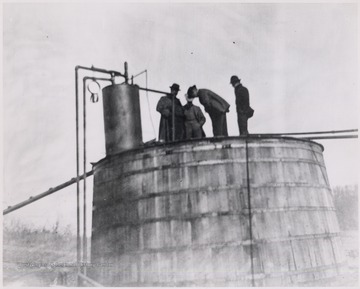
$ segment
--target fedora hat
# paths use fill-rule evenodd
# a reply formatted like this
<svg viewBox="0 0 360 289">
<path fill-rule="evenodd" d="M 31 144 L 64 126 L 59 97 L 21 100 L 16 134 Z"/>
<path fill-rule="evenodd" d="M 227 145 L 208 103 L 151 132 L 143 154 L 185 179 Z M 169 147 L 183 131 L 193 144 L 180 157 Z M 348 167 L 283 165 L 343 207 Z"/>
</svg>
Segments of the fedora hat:
<svg viewBox="0 0 360 289">
<path fill-rule="evenodd" d="M 173 83 L 171 87 L 170 85 L 170 88 L 177 91 L 180 91 L 180 87 L 177 83 Z"/>
<path fill-rule="evenodd" d="M 241 78 L 240 80 L 236 75 L 232 75 L 234 76 L 231 76 L 230 80 L 230 84 L 234 84 L 235 83 L 240 82 Z"/>
</svg>

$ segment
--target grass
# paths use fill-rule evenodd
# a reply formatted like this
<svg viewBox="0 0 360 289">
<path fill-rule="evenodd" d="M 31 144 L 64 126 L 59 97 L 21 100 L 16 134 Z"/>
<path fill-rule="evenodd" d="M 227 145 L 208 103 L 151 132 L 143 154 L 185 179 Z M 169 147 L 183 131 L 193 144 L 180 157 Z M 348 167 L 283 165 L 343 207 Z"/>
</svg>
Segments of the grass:
<svg viewBox="0 0 360 289">
<path fill-rule="evenodd" d="M 76 261 L 76 237 L 72 235 L 69 228 L 60 229 L 57 222 L 52 229 L 38 228 L 30 228 L 19 223 L 14 223 L 8 224 L 4 223 L 3 234 L 3 280 L 4 286 L 48 286 L 61 283 L 59 279 L 65 272 L 68 276 L 67 284 L 71 286 L 76 286 L 75 279 L 76 269 L 73 265 Z"/>
</svg>

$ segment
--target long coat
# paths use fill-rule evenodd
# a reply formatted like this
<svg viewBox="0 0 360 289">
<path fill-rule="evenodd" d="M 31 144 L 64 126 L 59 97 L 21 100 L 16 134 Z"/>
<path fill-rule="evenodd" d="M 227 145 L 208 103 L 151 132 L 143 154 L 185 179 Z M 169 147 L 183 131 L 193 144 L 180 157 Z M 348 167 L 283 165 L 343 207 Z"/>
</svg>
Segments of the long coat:
<svg viewBox="0 0 360 289">
<path fill-rule="evenodd" d="M 205 110 L 209 115 L 212 121 L 213 135 L 216 136 L 228 136 L 226 114 L 229 110 L 230 104 L 225 101 L 225 100 L 215 93 L 210 90 L 206 89 L 199 89 L 197 95 L 199 98 L 200 103 L 204 106 Z"/>
<path fill-rule="evenodd" d="M 239 84 L 234 88 L 236 100 L 236 105 L 237 113 L 243 114 L 247 114 L 248 111 L 250 107 L 249 98 L 249 94 L 248 89 L 241 84 Z"/>
<path fill-rule="evenodd" d="M 161 115 L 159 130 L 159 140 L 167 142 L 172 141 L 172 95 L 168 95 L 160 98 L 156 109 Z M 179 99 L 175 97 L 174 102 L 175 100 L 175 140 L 180 140 L 184 138 L 184 113 L 183 108 Z"/>
<path fill-rule="evenodd" d="M 184 106 L 185 126 L 185 139 L 198 138 L 204 137 L 206 136 L 204 131 L 202 127 L 206 121 L 206 119 L 201 110 L 200 107 L 194 105 L 190 102 L 189 102 Z"/>
<path fill-rule="evenodd" d="M 197 95 L 199 98 L 200 103 L 204 106 L 206 112 L 210 113 L 208 114 L 215 113 L 219 114 L 221 113 L 225 113 L 229 111 L 230 104 L 226 102 L 223 98 L 218 95 L 210 90 L 206 89 L 199 89 Z"/>
<path fill-rule="evenodd" d="M 252 117 L 252 113 L 254 112 L 250 106 L 249 93 L 248 89 L 245 87 L 240 83 L 239 84 L 235 86 L 234 90 L 236 99 L 236 105 L 238 120 L 238 124 L 240 135 L 247 135 L 249 134 L 248 129 L 248 120 L 251 115 Z"/>
</svg>

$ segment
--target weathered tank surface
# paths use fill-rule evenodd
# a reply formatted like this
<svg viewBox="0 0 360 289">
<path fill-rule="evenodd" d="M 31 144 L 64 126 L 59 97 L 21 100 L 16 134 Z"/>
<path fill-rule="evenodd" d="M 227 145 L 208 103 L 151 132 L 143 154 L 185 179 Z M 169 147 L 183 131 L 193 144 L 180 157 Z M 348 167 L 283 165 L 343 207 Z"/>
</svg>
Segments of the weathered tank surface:
<svg viewBox="0 0 360 289">
<path fill-rule="evenodd" d="M 125 84 L 118 84 L 105 87 L 102 91 L 103 95 L 103 103 L 104 125 L 106 148 L 106 155 L 112 155 L 142 145 L 142 134 L 140 110 L 139 90 L 137 86 Z"/>
<path fill-rule="evenodd" d="M 109 264 L 109 267 L 92 268 L 91 276 L 106 286 L 289 286 L 304 282 L 334 277 L 340 272 L 344 262 L 338 225 L 322 153 L 324 147 L 314 142 L 291 138 L 271 137 L 231 137 L 195 140 L 140 148 L 106 157 L 94 166 L 94 187 L 91 262 Z"/>
</svg>

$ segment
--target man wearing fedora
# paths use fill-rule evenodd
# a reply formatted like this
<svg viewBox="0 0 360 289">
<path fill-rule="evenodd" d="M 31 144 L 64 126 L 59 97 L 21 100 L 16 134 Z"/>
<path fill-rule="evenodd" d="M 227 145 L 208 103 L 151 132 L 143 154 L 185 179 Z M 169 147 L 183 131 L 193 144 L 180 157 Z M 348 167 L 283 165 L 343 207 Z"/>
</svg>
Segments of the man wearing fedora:
<svg viewBox="0 0 360 289">
<path fill-rule="evenodd" d="M 212 91 L 207 89 L 197 89 L 196 85 L 189 87 L 188 94 L 190 98 L 198 97 L 201 104 L 204 106 L 205 110 L 209 115 L 212 121 L 213 133 L 214 136 L 228 136 L 226 114 L 229 110 L 230 105 L 222 98 L 218 95 Z"/>
<path fill-rule="evenodd" d="M 162 96 L 159 101 L 156 109 L 161 115 L 159 131 L 159 142 L 168 142 L 173 140 L 173 118 L 174 116 L 175 130 L 174 134 L 175 140 L 179 140 L 183 139 L 184 135 L 184 113 L 182 105 L 179 99 L 176 97 L 180 88 L 178 84 L 174 83 L 170 88 L 170 93 L 165 96 Z M 174 110 L 174 115 L 172 114 Z"/>
<path fill-rule="evenodd" d="M 236 99 L 236 105 L 238 120 L 238 124 L 240 135 L 244 135 L 245 136 L 249 134 L 248 129 L 248 119 L 252 117 L 254 112 L 254 111 L 250 106 L 248 89 L 241 84 L 241 79 L 239 79 L 236 75 L 232 75 L 234 76 L 231 76 L 230 83 L 234 88 L 235 95 Z"/>
</svg>

